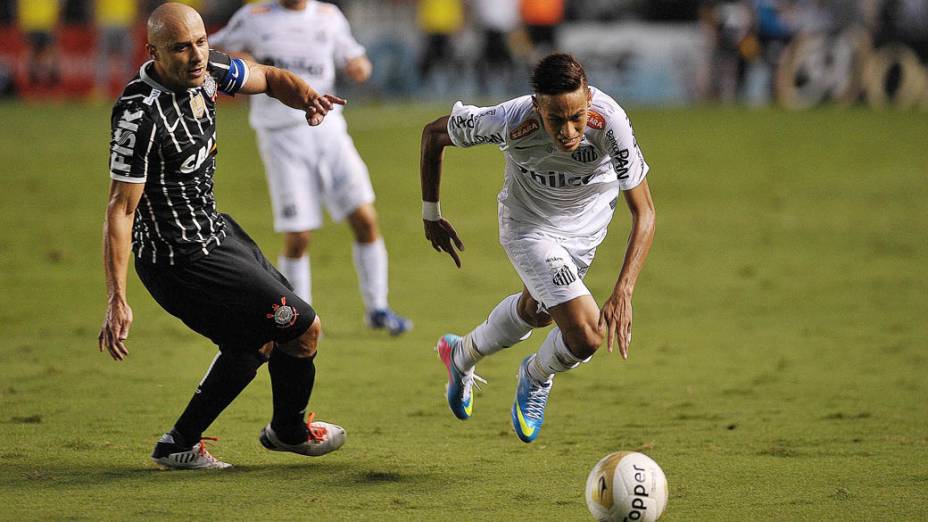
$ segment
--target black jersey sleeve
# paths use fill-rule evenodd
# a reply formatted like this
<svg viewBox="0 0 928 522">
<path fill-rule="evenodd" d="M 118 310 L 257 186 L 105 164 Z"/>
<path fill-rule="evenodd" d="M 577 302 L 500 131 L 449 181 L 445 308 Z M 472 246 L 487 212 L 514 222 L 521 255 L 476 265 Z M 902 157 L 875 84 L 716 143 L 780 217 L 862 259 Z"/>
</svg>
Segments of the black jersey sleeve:
<svg viewBox="0 0 928 522">
<path fill-rule="evenodd" d="M 218 87 L 219 91 L 229 95 L 233 95 L 239 91 L 246 82 L 248 77 L 248 68 L 244 60 L 238 58 L 234 58 L 222 52 L 211 49 L 209 55 L 207 70 L 215 81 Z"/>
<path fill-rule="evenodd" d="M 149 170 L 149 158 L 156 149 L 156 128 L 154 120 L 143 104 L 134 101 L 117 103 L 114 107 L 111 118 L 111 135 L 109 169 L 111 178 L 118 181 L 133 183 L 145 183 Z"/>
</svg>

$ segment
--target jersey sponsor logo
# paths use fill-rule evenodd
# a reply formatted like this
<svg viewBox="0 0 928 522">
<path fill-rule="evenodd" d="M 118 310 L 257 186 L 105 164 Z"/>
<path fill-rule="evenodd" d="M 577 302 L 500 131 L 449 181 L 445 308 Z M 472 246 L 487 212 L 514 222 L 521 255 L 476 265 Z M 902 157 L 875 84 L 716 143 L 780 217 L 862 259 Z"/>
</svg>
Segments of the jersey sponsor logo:
<svg viewBox="0 0 928 522">
<path fill-rule="evenodd" d="M 499 145 L 503 143 L 503 139 L 500 133 L 495 133 L 490 135 L 474 135 L 471 141 L 475 145 L 483 144 L 487 143 L 491 143 Z"/>
<path fill-rule="evenodd" d="M 281 328 L 289 328 L 295 324 L 300 314 L 298 312 L 294 307 L 287 305 L 286 297 L 282 295 L 280 304 L 276 303 L 272 305 L 272 312 L 266 314 L 266 319 L 273 319 L 276 327 Z"/>
<path fill-rule="evenodd" d="M 561 265 L 555 272 L 552 282 L 557 286 L 567 286 L 577 280 L 577 277 L 568 265 Z"/>
<path fill-rule="evenodd" d="M 592 128 L 601 130 L 605 128 L 605 117 L 598 112 L 589 109 L 588 114 L 587 126 Z"/>
<path fill-rule="evenodd" d="M 533 181 L 543 186 L 553 188 L 576 187 L 587 185 L 596 174 L 594 173 L 582 176 L 571 175 L 566 173 L 551 171 L 540 173 L 519 166 L 519 170 L 524 174 L 528 174 Z"/>
<path fill-rule="evenodd" d="M 198 150 L 198 152 L 187 157 L 182 163 L 179 170 L 183 173 L 191 173 L 199 169 L 209 156 L 214 155 L 216 150 L 213 138 L 210 138 L 205 145 Z"/>
<path fill-rule="evenodd" d="M 142 102 L 146 105 L 151 106 L 158 97 L 160 96 L 161 92 L 159 89 L 153 89 L 149 94 Z"/>
<path fill-rule="evenodd" d="M 628 166 L 630 162 L 628 161 L 629 153 L 628 149 L 620 149 L 614 134 L 613 130 L 610 129 L 606 134 L 608 142 L 611 148 L 612 163 L 619 180 L 628 178 Z"/>
<path fill-rule="evenodd" d="M 134 150 L 137 140 L 136 133 L 139 127 L 139 121 L 144 113 L 141 109 L 134 112 L 125 109 L 120 119 L 114 132 L 110 166 L 111 172 L 130 172 L 131 168 L 131 159 L 134 154 Z M 125 160 L 129 157 L 129 163 Z"/>
<path fill-rule="evenodd" d="M 586 145 L 579 148 L 571 154 L 571 157 L 578 162 L 587 163 L 593 162 L 599 158 L 599 155 L 593 146 L 589 145 Z"/>
<path fill-rule="evenodd" d="M 529 136 L 541 128 L 540 123 L 535 119 L 531 119 L 526 121 L 510 132 L 510 139 L 515 140 Z"/>
<path fill-rule="evenodd" d="M 461 129 L 474 129 L 478 118 L 475 114 L 471 114 L 468 116 L 463 115 L 452 117 L 451 122 L 454 127 Z"/>
</svg>

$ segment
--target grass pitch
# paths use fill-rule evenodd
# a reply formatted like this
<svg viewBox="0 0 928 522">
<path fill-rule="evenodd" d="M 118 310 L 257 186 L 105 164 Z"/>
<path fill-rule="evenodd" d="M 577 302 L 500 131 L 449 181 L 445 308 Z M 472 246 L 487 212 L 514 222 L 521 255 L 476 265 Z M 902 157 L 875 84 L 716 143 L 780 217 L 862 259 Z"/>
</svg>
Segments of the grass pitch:
<svg viewBox="0 0 928 522">
<path fill-rule="evenodd" d="M 391 304 L 416 321 L 416 330 L 398 340 L 364 329 L 346 226 L 328 226 L 316 235 L 313 250 L 314 294 L 325 328 L 311 410 L 346 427 L 350 438 L 341 452 L 313 460 L 263 451 L 256 436 L 270 415 L 270 388 L 265 370 L 207 433 L 221 438 L 213 453 L 237 466 L 228 472 L 160 472 L 147 459 L 155 440 L 176 419 L 215 352 L 212 346 L 159 308 L 130 272 L 129 298 L 135 314 L 128 361 L 117 364 L 95 349 L 105 301 L 100 258 L 100 234 L 107 184 L 108 107 L 2 105 L 0 221 L 0 519 L 455 520 L 586 520 L 583 490 L 586 474 L 601 456 L 618 449 L 645 451 L 664 467 L 671 488 L 666 520 L 922 520 L 928 518 L 928 280 L 926 115 L 829 110 L 792 114 L 767 109 L 629 110 L 651 170 L 649 178 L 658 212 L 657 239 L 635 295 L 635 335 L 629 362 L 601 352 L 589 364 L 557 378 L 541 438 L 529 446 L 518 441 L 508 423 L 517 363 L 545 337 L 543 333 L 480 364 L 479 372 L 490 381 L 476 397 L 475 416 L 465 423 L 453 418 L 443 399 L 445 372 L 431 348 L 442 332 L 467 332 L 520 283 L 496 240 L 495 194 L 501 183 L 502 156 L 492 147 L 447 152 L 442 207 L 467 244 L 461 271 L 424 241 L 419 213 L 418 142 L 421 126 L 447 107 L 352 107 L 347 112 L 355 143 L 370 166 L 390 257 Z M 236 217 L 274 260 L 280 241 L 272 232 L 267 189 L 243 105 L 220 107 L 218 206 Z M 598 301 L 605 299 L 617 275 L 628 227 L 627 213 L 621 208 L 586 280 Z"/>
</svg>

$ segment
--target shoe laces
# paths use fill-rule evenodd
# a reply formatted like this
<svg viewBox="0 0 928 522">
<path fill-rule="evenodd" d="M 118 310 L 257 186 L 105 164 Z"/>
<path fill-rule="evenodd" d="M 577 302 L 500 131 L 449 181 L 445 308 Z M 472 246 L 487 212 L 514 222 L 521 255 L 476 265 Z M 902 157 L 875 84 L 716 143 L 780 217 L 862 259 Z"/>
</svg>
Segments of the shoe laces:
<svg viewBox="0 0 928 522">
<path fill-rule="evenodd" d="M 463 393 L 465 397 L 472 392 L 472 389 L 475 388 L 479 390 L 482 389 L 479 383 L 487 384 L 486 380 L 478 375 L 471 369 L 470 371 L 463 373 L 462 381 L 463 389 Z"/>
<path fill-rule="evenodd" d="M 309 412 L 306 424 L 308 432 L 308 441 L 319 442 L 324 442 L 327 434 L 327 430 L 324 426 L 318 425 L 314 426 L 313 424 L 315 416 L 315 412 Z"/>
<path fill-rule="evenodd" d="M 198 453 L 200 457 L 212 461 L 217 460 L 208 452 L 206 445 L 206 441 L 215 442 L 219 440 L 217 437 L 201 437 L 199 442 L 199 446 Z"/>
<path fill-rule="evenodd" d="M 532 381 L 530 385 L 529 393 L 526 402 L 524 413 L 525 416 L 535 419 L 539 419 L 543 418 L 544 412 L 551 387 L 551 382 L 539 383 Z"/>
</svg>

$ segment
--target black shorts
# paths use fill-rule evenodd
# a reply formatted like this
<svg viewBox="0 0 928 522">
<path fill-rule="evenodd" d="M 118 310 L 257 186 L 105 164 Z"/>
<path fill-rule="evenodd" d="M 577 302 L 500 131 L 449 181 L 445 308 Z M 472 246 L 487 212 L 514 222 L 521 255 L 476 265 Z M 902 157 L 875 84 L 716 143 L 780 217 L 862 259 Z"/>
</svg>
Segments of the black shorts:
<svg viewBox="0 0 928 522">
<path fill-rule="evenodd" d="M 273 267 L 254 242 L 232 218 L 223 213 L 227 234 L 224 240 L 207 255 L 189 263 L 170 266 L 151 264 L 136 259 L 135 267 L 139 278 L 154 298 L 165 310 L 182 320 L 188 327 L 212 340 L 222 350 L 257 350 L 269 341 L 284 342 L 297 338 L 309 328 L 316 316 L 314 309 L 294 293 L 291 284 Z"/>
</svg>

